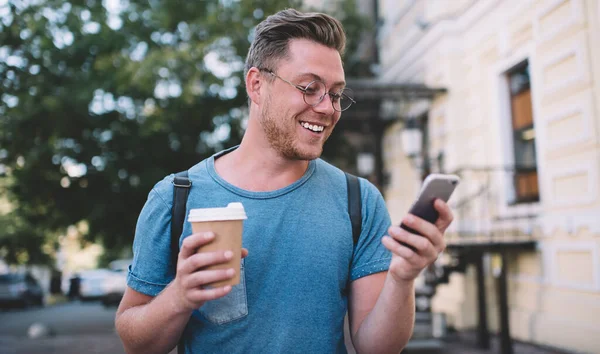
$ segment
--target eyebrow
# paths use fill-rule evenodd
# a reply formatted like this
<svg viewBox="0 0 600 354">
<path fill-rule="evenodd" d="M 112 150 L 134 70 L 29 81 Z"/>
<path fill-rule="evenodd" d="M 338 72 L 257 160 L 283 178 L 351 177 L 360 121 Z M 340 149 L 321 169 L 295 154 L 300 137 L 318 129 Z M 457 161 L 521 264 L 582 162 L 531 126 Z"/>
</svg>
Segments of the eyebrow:
<svg viewBox="0 0 600 354">
<path fill-rule="evenodd" d="M 296 76 L 297 79 L 308 78 L 310 78 L 314 80 L 318 80 L 324 82 L 326 82 L 323 78 L 316 74 L 312 73 L 301 73 Z M 331 87 L 334 87 L 339 86 L 343 87 L 347 86 L 345 81 L 337 81 L 332 84 Z"/>
</svg>

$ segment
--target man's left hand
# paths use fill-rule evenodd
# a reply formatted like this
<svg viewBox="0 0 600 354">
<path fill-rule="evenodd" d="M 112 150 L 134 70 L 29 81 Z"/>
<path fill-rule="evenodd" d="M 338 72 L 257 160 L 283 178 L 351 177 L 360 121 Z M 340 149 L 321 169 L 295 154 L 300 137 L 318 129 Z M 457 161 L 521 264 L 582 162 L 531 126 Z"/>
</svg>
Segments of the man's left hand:
<svg viewBox="0 0 600 354">
<path fill-rule="evenodd" d="M 392 259 L 390 264 L 389 271 L 395 280 L 401 282 L 412 281 L 419 275 L 421 271 L 436 260 L 441 252 L 443 252 L 446 246 L 444 238 L 444 233 L 453 220 L 453 216 L 451 211 L 447 204 L 441 200 L 437 199 L 434 204 L 435 209 L 439 212 L 439 219 L 433 224 L 411 214 L 407 215 L 402 221 L 402 223 L 420 233 L 421 235 L 412 234 L 398 226 L 393 226 L 388 229 L 389 235 L 383 238 L 382 242 L 386 248 L 392 252 Z M 401 244 L 400 241 L 412 246 L 415 250 L 413 250 Z"/>
</svg>

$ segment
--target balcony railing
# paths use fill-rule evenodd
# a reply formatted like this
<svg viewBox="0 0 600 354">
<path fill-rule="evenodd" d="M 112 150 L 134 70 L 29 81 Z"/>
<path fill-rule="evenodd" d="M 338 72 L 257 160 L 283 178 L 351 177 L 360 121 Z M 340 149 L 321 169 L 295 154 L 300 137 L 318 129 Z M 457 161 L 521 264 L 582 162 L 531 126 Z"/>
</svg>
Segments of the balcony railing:
<svg viewBox="0 0 600 354">
<path fill-rule="evenodd" d="M 535 169 L 510 166 L 512 167 L 472 167 L 462 168 L 454 172 L 461 177 L 461 181 L 450 202 L 451 207 L 455 216 L 455 220 L 448 233 L 448 242 L 503 242 L 536 238 L 537 229 L 535 227 L 536 220 L 540 212 L 538 183 Z"/>
</svg>

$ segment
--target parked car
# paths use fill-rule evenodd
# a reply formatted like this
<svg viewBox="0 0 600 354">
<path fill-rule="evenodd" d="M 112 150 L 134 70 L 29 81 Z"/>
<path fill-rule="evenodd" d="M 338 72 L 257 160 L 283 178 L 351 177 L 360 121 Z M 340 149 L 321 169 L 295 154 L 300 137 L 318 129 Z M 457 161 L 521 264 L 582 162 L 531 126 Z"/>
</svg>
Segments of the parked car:
<svg viewBox="0 0 600 354">
<path fill-rule="evenodd" d="M 11 308 L 17 307 L 42 306 L 44 305 L 44 292 L 36 279 L 30 273 L 9 273 L 5 274 L 0 274 L 0 306 Z"/>
<path fill-rule="evenodd" d="M 110 263 L 108 268 L 102 268 L 79 271 L 63 278 L 61 286 L 61 290 L 73 300 L 78 299 L 82 301 L 100 301 L 107 306 L 119 304 L 126 288 L 127 269 L 131 263 L 132 259 L 119 259 Z"/>
<path fill-rule="evenodd" d="M 102 268 L 98 269 L 87 270 L 76 273 L 69 279 L 70 287 L 68 294 L 71 299 L 79 299 L 83 301 L 94 301 L 101 300 L 105 293 L 104 288 L 104 283 L 111 272 L 107 269 Z M 73 280 L 75 280 L 75 290 L 73 290 Z"/>
<path fill-rule="evenodd" d="M 119 260 L 115 260 L 109 264 L 109 268 L 112 274 L 111 274 L 105 279 L 104 288 L 105 293 L 102 298 L 102 303 L 106 306 L 118 306 L 124 294 L 126 288 L 127 270 L 132 260 L 130 259 L 123 259 Z"/>
<path fill-rule="evenodd" d="M 112 271 L 112 273 L 105 279 L 104 284 L 104 294 L 101 299 L 103 305 L 108 306 L 118 306 L 124 294 L 126 287 L 126 281 L 127 273 L 123 271 Z"/>
</svg>

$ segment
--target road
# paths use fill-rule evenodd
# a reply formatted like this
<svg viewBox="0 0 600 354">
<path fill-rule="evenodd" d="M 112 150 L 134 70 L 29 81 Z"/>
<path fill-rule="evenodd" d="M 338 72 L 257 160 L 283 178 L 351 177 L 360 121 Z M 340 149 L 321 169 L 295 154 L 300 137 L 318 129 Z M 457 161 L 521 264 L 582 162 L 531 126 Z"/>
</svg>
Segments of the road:
<svg viewBox="0 0 600 354">
<path fill-rule="evenodd" d="M 5 310 L 0 313 L 0 335 L 5 336 L 26 336 L 28 328 L 34 323 L 38 322 L 48 326 L 55 331 L 55 335 L 74 335 L 89 334 L 110 333 L 114 333 L 114 324 L 115 308 L 106 308 L 97 302 L 90 302 L 84 303 L 75 302 L 71 303 L 67 303 L 41 308 L 34 308 L 23 310 Z"/>
<path fill-rule="evenodd" d="M 21 310 L 0 311 L 0 354 L 45 354 L 49 353 L 64 354 L 77 354 L 81 353 L 98 354 L 102 353 L 121 354 L 125 353 L 115 331 L 113 322 L 116 308 L 106 308 L 98 303 L 83 303 L 75 302 L 40 308 Z M 439 354 L 495 354 L 500 352 L 498 339 L 492 335 L 492 349 L 488 350 L 478 349 L 475 344 L 475 332 L 466 332 L 453 335 L 445 341 L 441 350 L 434 353 Z M 514 354 L 554 354 L 566 352 L 548 348 L 543 348 L 524 343 L 514 342 Z M 41 323 L 47 326 L 52 330 L 53 334 L 48 337 L 33 339 L 27 337 L 28 328 L 35 323 Z M 427 352 L 414 352 L 407 349 L 407 353 L 430 354 Z M 355 353 L 350 347 L 349 353 Z M 173 350 L 170 354 L 175 354 L 177 350 Z"/>
<path fill-rule="evenodd" d="M 63 354 L 88 353 L 111 353 L 118 354 L 125 353 L 114 329 L 114 322 L 115 308 L 106 308 L 98 303 L 85 303 L 73 302 L 42 308 L 36 308 L 24 310 L 4 310 L 0 312 L 0 353 L 5 354 L 16 354 L 59 353 Z M 29 327 L 35 323 L 40 323 L 51 329 L 52 335 L 48 337 L 32 339 L 27 337 Z"/>
</svg>

